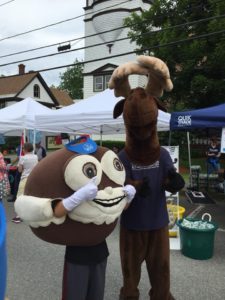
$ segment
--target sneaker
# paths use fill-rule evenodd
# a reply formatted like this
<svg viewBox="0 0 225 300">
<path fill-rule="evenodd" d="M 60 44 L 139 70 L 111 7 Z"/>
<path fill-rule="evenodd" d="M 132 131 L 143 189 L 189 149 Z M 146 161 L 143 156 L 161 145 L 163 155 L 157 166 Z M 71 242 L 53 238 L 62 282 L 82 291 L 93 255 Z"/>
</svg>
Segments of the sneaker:
<svg viewBox="0 0 225 300">
<path fill-rule="evenodd" d="M 15 223 L 21 223 L 22 221 L 19 216 L 15 216 L 17 217 L 14 217 L 11 221 Z"/>
</svg>

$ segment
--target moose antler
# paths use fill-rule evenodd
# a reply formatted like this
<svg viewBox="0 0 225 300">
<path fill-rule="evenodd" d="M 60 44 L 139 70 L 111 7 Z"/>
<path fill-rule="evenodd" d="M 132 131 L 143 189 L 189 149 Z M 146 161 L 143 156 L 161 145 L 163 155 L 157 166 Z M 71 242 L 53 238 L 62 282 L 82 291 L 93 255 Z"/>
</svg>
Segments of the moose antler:
<svg viewBox="0 0 225 300">
<path fill-rule="evenodd" d="M 147 85 L 145 89 L 148 94 L 153 96 L 158 97 L 162 96 L 164 90 L 168 91 L 172 90 L 173 86 L 170 76 L 169 70 L 166 64 L 161 60 L 155 57 L 140 55 L 137 59 L 138 63 L 133 62 L 129 62 L 121 65 L 115 69 L 113 73 L 109 82 L 109 88 L 114 89 L 115 97 L 122 96 L 126 98 L 129 95 L 131 88 L 129 83 L 128 76 L 132 74 L 143 75 L 148 75 L 148 81 Z"/>
</svg>

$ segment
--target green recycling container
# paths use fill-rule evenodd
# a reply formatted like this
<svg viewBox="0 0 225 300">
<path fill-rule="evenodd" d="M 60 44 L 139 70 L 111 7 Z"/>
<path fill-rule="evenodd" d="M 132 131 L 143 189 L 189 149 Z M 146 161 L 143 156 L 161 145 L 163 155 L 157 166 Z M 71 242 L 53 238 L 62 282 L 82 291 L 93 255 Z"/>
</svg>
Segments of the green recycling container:
<svg viewBox="0 0 225 300">
<path fill-rule="evenodd" d="M 210 259 L 213 255 L 214 249 L 214 241 L 215 233 L 218 227 L 218 225 L 212 222 L 208 221 L 206 222 L 213 225 L 213 228 L 207 229 L 192 228 L 184 227 L 182 224 L 183 219 L 177 220 L 177 224 L 180 230 L 181 251 L 183 255 L 193 259 L 204 260 Z M 187 220 L 192 221 L 201 221 L 201 220 L 193 218 L 187 218 Z"/>
</svg>

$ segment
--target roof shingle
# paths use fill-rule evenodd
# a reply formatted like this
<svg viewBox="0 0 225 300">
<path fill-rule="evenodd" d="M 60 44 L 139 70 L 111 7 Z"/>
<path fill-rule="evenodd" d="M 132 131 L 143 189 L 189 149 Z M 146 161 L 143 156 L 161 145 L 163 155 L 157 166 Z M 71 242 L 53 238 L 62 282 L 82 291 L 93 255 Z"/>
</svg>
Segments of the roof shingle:
<svg viewBox="0 0 225 300">
<path fill-rule="evenodd" d="M 27 85 L 37 74 L 36 72 L 31 72 L 33 73 L 26 73 L 28 74 L 10 76 L 4 77 L 0 77 L 0 95 L 15 94 L 16 94 L 23 90 Z"/>
</svg>

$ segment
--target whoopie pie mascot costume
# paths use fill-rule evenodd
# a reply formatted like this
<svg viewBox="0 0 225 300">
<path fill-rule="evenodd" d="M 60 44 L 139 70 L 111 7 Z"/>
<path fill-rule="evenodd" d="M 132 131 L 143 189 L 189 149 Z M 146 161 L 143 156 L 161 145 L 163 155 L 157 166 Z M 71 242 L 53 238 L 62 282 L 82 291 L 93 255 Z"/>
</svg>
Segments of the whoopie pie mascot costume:
<svg viewBox="0 0 225 300">
<path fill-rule="evenodd" d="M 62 300 L 84 300 L 104 300 L 105 273 L 108 251 L 105 239 L 112 232 L 116 225 L 118 217 L 133 198 L 136 191 L 134 187 L 130 185 L 124 186 L 125 178 L 125 169 L 117 155 L 112 151 L 104 147 L 100 147 L 90 138 L 83 136 L 71 142 L 61 149 L 50 154 L 38 163 L 29 176 L 25 188 L 24 195 L 18 197 L 15 203 L 15 209 L 18 215 L 28 224 L 35 235 L 45 241 L 66 246 L 64 269 Z"/>
</svg>

